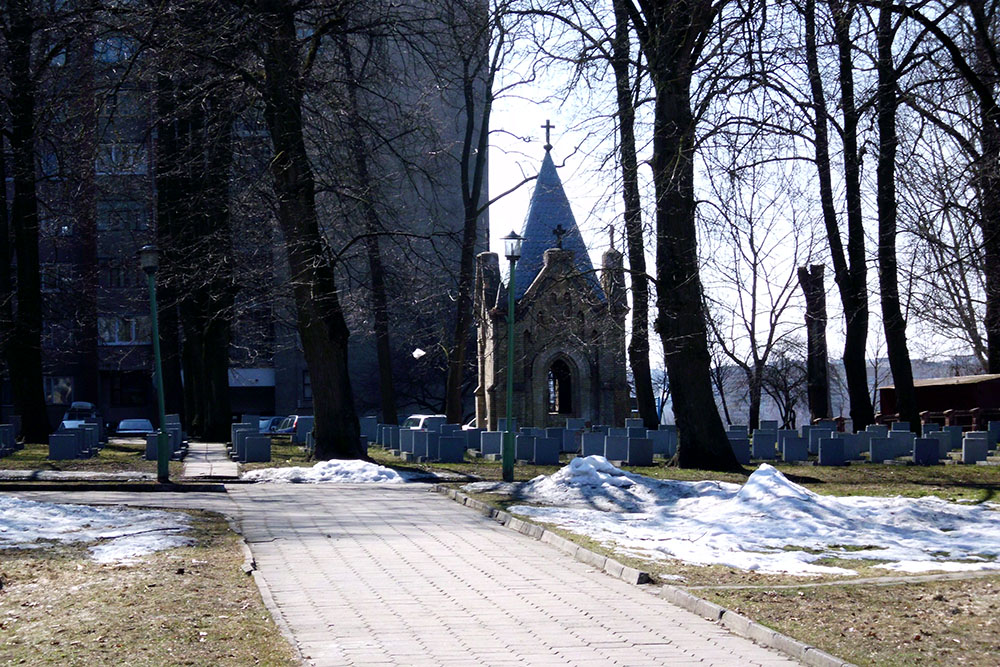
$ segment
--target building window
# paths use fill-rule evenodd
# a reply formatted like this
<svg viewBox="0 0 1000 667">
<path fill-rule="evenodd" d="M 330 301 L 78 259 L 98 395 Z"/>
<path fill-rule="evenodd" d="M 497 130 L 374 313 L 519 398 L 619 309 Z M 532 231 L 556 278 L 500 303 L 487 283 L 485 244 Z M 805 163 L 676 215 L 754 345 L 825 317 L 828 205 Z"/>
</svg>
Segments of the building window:
<svg viewBox="0 0 1000 667">
<path fill-rule="evenodd" d="M 312 392 L 311 383 L 311 379 L 310 374 L 308 370 L 304 370 L 302 373 L 302 379 L 303 399 L 306 401 L 311 401 L 313 397 Z"/>
<path fill-rule="evenodd" d="M 134 41 L 127 37 L 122 35 L 109 35 L 94 40 L 94 47 L 95 59 L 100 62 L 113 64 L 122 62 L 131 58 L 134 54 L 136 50 Z"/>
<path fill-rule="evenodd" d="M 97 203 L 97 216 L 96 223 L 98 231 L 115 231 L 119 230 L 140 231 L 148 229 L 149 216 L 147 208 L 143 202 L 134 200 L 102 200 Z"/>
<path fill-rule="evenodd" d="M 550 367 L 548 375 L 548 394 L 549 414 L 573 414 L 572 395 L 572 378 L 570 369 L 565 361 L 558 359 Z"/>
<path fill-rule="evenodd" d="M 46 405 L 70 405 L 73 400 L 73 377 L 69 376 L 43 376 L 43 386 L 45 397 Z"/>
<path fill-rule="evenodd" d="M 65 263 L 45 263 L 40 266 L 41 271 L 40 280 L 42 292 L 51 293 L 67 291 L 72 284 L 74 278 L 73 273 L 73 265 Z"/>
<path fill-rule="evenodd" d="M 99 145 L 95 162 L 95 167 L 97 175 L 144 175 L 148 173 L 148 160 L 147 147 L 145 143 L 126 143 L 103 143 Z"/>
<path fill-rule="evenodd" d="M 98 316 L 98 334 L 101 345 L 143 345 L 151 342 L 151 324 L 149 316 Z"/>
</svg>

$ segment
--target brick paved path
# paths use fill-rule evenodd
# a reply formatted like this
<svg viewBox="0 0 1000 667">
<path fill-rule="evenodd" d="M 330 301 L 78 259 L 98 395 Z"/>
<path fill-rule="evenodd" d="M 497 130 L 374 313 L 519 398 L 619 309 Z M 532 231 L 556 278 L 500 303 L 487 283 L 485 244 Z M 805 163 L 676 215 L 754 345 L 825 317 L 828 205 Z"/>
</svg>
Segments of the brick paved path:
<svg viewBox="0 0 1000 667">
<path fill-rule="evenodd" d="M 535 665 L 795 665 L 790 658 L 741 638 L 642 589 L 613 578 L 571 558 L 545 544 L 511 531 L 419 485 L 255 485 L 229 485 L 229 494 L 28 493 L 17 495 L 55 502 L 114 503 L 215 510 L 238 516 L 279 623 L 287 626 L 309 665 L 484 665 L 492 667 Z"/>
</svg>

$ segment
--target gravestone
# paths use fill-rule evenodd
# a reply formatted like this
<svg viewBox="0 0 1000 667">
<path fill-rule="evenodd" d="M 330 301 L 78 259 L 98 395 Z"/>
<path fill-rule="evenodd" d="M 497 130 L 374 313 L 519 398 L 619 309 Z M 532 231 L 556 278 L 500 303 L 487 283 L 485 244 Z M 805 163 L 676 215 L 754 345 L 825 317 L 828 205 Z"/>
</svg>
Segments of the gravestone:
<svg viewBox="0 0 1000 667">
<path fill-rule="evenodd" d="M 442 426 L 447 423 L 447 418 L 443 416 L 432 416 L 424 418 L 422 428 L 426 429 L 429 431 L 440 433 Z M 516 429 L 516 422 L 515 424 L 515 431 Z"/>
<path fill-rule="evenodd" d="M 819 439 L 818 450 L 818 465 L 823 466 L 841 466 L 845 465 L 847 460 L 845 456 L 844 440 L 839 438 L 828 437 Z"/>
<path fill-rule="evenodd" d="M 586 429 L 586 420 L 581 418 L 567 418 L 565 429 L 572 431 L 580 431 Z"/>
<path fill-rule="evenodd" d="M 604 450 L 604 457 L 610 461 L 623 461 L 627 460 L 628 454 L 628 438 L 624 436 L 613 435 L 609 435 L 605 437 Z"/>
<path fill-rule="evenodd" d="M 270 435 L 257 433 L 245 436 L 243 444 L 243 454 L 240 460 L 245 463 L 258 462 L 267 462 L 271 461 L 271 440 Z"/>
<path fill-rule="evenodd" d="M 787 437 L 798 437 L 798 432 L 794 429 L 779 429 L 777 432 L 777 446 L 779 451 L 781 451 L 783 446 L 784 440 Z"/>
<path fill-rule="evenodd" d="M 608 436 L 621 437 L 627 437 L 629 431 L 625 428 L 617 427 L 609 427 L 606 432 Z"/>
<path fill-rule="evenodd" d="M 875 463 L 882 463 L 896 458 L 897 444 L 893 439 L 886 437 L 872 437 L 870 441 L 869 450 L 870 462 Z"/>
<path fill-rule="evenodd" d="M 481 434 L 480 449 L 482 456 L 495 455 L 500 455 L 502 452 L 503 432 L 495 431 L 483 431 Z"/>
<path fill-rule="evenodd" d="M 653 466 L 653 448 L 652 441 L 647 438 L 628 438 L 627 462 L 631 466 Z"/>
<path fill-rule="evenodd" d="M 373 416 L 368 416 L 360 418 L 360 434 L 366 438 L 368 442 L 377 442 L 377 428 L 378 426 L 377 417 Z"/>
<path fill-rule="evenodd" d="M 782 459 L 787 463 L 806 461 L 808 458 L 808 444 L 806 439 L 801 436 L 786 435 L 782 445 Z"/>
<path fill-rule="evenodd" d="M 390 449 L 397 450 L 397 452 L 400 448 L 400 427 L 396 425 L 389 425 L 389 445 Z"/>
<path fill-rule="evenodd" d="M 445 423 L 441 425 L 439 431 L 438 431 L 441 436 L 452 436 L 462 431 L 462 426 L 458 424 L 451 424 Z"/>
<path fill-rule="evenodd" d="M 646 436 L 652 443 L 654 456 L 659 456 L 665 458 L 673 456 L 670 452 L 670 438 L 668 432 L 656 430 L 658 431 L 647 431 Z"/>
<path fill-rule="evenodd" d="M 535 436 L 527 435 L 517 435 L 515 439 L 515 460 L 520 461 L 526 461 L 531 462 L 534 456 L 535 442 Z"/>
<path fill-rule="evenodd" d="M 473 449 L 479 451 L 481 446 L 481 434 L 483 433 L 483 429 L 479 428 L 470 428 L 472 429 L 467 429 L 462 432 L 466 440 L 466 449 Z"/>
<path fill-rule="evenodd" d="M 909 423 L 904 421 L 891 422 L 891 432 L 901 432 L 899 431 L 907 432 L 911 432 Z"/>
<path fill-rule="evenodd" d="M 671 457 L 676 454 L 678 443 L 678 432 L 676 424 L 669 424 L 667 425 L 660 425 L 659 431 L 668 433 L 667 446 L 668 456 Z"/>
<path fill-rule="evenodd" d="M 67 431 L 54 433 L 49 435 L 49 449 L 48 460 L 63 460 L 76 459 L 80 457 L 79 440 L 77 434 Z"/>
<path fill-rule="evenodd" d="M 762 420 L 759 422 L 759 426 L 758 430 L 762 431 L 773 432 L 777 432 L 778 428 L 778 420 Z"/>
<path fill-rule="evenodd" d="M 883 438 L 888 437 L 889 427 L 883 424 L 871 424 L 866 427 L 865 431 L 872 434 L 872 437 L 881 437 Z"/>
<path fill-rule="evenodd" d="M 989 433 L 989 444 L 990 448 L 995 447 L 1000 441 L 1000 421 L 994 421 L 992 420 L 988 422 L 987 432 Z"/>
<path fill-rule="evenodd" d="M 929 433 L 931 439 L 935 440 L 937 447 L 937 459 L 940 460 L 949 458 L 948 453 L 951 449 L 951 434 L 943 431 Z"/>
<path fill-rule="evenodd" d="M 962 453 L 961 462 L 965 464 L 973 464 L 987 459 L 989 447 L 988 432 L 984 431 L 971 431 L 965 433 L 962 445 Z"/>
<path fill-rule="evenodd" d="M 731 439 L 736 438 L 747 438 L 749 434 L 748 427 L 745 425 L 729 425 L 727 429 L 727 434 Z"/>
<path fill-rule="evenodd" d="M 307 439 L 304 448 L 305 452 L 312 455 L 315 451 L 315 441 L 314 432 L 307 433 Z"/>
<path fill-rule="evenodd" d="M 416 431 L 409 428 L 401 428 L 399 431 L 399 449 L 401 453 L 415 454 L 414 443 L 415 435 Z"/>
<path fill-rule="evenodd" d="M 856 442 L 855 448 L 857 453 L 857 458 L 860 459 L 862 453 L 870 451 L 870 442 L 873 434 L 867 431 L 861 431 L 855 434 Z"/>
<path fill-rule="evenodd" d="M 941 425 L 936 423 L 929 422 L 921 425 L 921 433 L 924 438 L 930 437 L 929 434 L 933 432 L 941 432 Z"/>
<path fill-rule="evenodd" d="M 13 452 L 16 448 L 15 433 L 14 424 L 0 424 L 0 442 L 5 449 L 9 452 Z"/>
<path fill-rule="evenodd" d="M 755 459 L 771 460 L 776 458 L 777 454 L 776 446 L 777 442 L 777 431 L 768 431 L 756 430 L 753 435 L 751 457 Z"/>
<path fill-rule="evenodd" d="M 904 431 L 900 430 L 894 430 L 889 433 L 890 438 L 895 444 L 895 453 L 893 458 L 912 455 L 913 443 L 915 439 L 915 435 L 908 430 Z"/>
<path fill-rule="evenodd" d="M 845 460 L 850 461 L 861 460 L 863 451 L 867 451 L 867 440 L 863 439 L 857 434 L 842 432 L 835 432 L 833 436 L 843 442 Z"/>
<path fill-rule="evenodd" d="M 582 456 L 594 456 L 592 455 L 604 456 L 605 450 L 605 435 L 601 433 L 584 433 L 582 436 Z"/>
<path fill-rule="evenodd" d="M 949 450 L 956 450 L 961 448 L 964 430 L 962 426 L 958 425 L 949 425 L 942 428 L 943 431 L 949 434 Z"/>
<path fill-rule="evenodd" d="M 939 440 L 935 438 L 918 438 L 914 440 L 913 451 L 913 460 L 916 465 L 933 465 L 938 463 L 939 459 Z"/>
<path fill-rule="evenodd" d="M 818 454 L 818 447 L 820 439 L 832 437 L 833 431 L 829 429 L 821 428 L 814 426 L 809 431 L 809 454 Z"/>
<path fill-rule="evenodd" d="M 838 430 L 837 420 L 823 419 L 818 421 L 813 425 L 817 428 L 827 430 L 834 432 Z"/>
<path fill-rule="evenodd" d="M 314 417 L 310 416 L 299 416 L 293 436 L 293 444 L 303 444 L 305 441 L 307 433 L 313 430 L 314 421 Z"/>
<path fill-rule="evenodd" d="M 532 462 L 537 465 L 558 465 L 561 443 L 557 440 L 550 438 L 544 438 L 536 437 L 534 440 L 534 450 L 532 458 Z"/>
<path fill-rule="evenodd" d="M 745 438 L 730 438 L 729 441 L 734 454 L 738 462 L 743 465 L 749 465 L 750 461 L 750 443 L 749 439 L 744 437 Z"/>
<path fill-rule="evenodd" d="M 646 429 L 643 427 L 626 427 L 626 433 L 627 437 L 632 438 L 645 438 L 646 434 Z"/>
<path fill-rule="evenodd" d="M 463 463 L 467 442 L 466 438 L 458 434 L 454 434 L 447 436 L 441 436 L 438 441 L 438 460 L 443 463 Z"/>
<path fill-rule="evenodd" d="M 640 418 L 626 418 L 625 423 L 625 428 L 641 428 L 645 430 L 644 420 Z"/>
<path fill-rule="evenodd" d="M 146 447 L 144 456 L 145 460 L 152 461 L 158 460 L 157 454 L 158 440 L 158 436 L 156 433 L 146 434 Z"/>
<path fill-rule="evenodd" d="M 508 431 L 507 426 L 507 418 L 499 418 L 498 421 L 498 431 L 503 432 Z M 517 419 L 513 418 L 511 421 L 512 428 L 509 430 L 516 432 L 518 429 L 517 423 Z"/>
<path fill-rule="evenodd" d="M 255 414 L 243 414 L 241 418 L 241 423 L 254 425 L 259 431 L 260 416 Z"/>
<path fill-rule="evenodd" d="M 600 433 L 606 435 L 608 434 L 608 427 L 604 425 L 592 425 L 590 431 L 593 433 Z"/>
</svg>

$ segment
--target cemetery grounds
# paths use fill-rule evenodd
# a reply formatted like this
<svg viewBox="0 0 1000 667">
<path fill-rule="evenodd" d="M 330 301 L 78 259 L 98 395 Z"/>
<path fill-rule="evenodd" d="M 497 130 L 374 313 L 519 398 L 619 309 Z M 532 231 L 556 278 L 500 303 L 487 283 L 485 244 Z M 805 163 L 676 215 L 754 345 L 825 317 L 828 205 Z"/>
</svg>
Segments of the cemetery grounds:
<svg viewBox="0 0 1000 667">
<path fill-rule="evenodd" d="M 858 665 L 996 665 L 1000 660 L 1000 571 L 918 575 L 897 574 L 874 568 L 878 561 L 823 559 L 818 564 L 854 569 L 858 576 L 799 576 L 764 574 L 717 565 L 697 566 L 674 560 L 643 560 L 572 532 L 541 523 L 563 537 L 652 575 L 653 585 L 675 585 L 790 636 Z M 931 495 L 953 502 L 969 503 L 1000 502 L 1000 466 L 961 466 L 856 465 L 837 467 L 777 464 L 777 468 L 791 480 L 821 495 L 850 496 L 921 497 Z M 369 454 L 381 464 L 472 476 L 494 481 L 500 480 L 500 464 L 474 459 L 462 464 L 404 464 L 383 449 L 372 447 Z M 716 480 L 742 484 L 746 478 L 738 474 L 671 468 L 662 464 L 654 467 L 624 467 L 626 471 L 656 478 L 689 481 Z M 554 473 L 559 467 L 517 465 L 514 479 L 519 482 Z M 500 494 L 469 494 L 502 510 L 526 502 Z"/>
</svg>

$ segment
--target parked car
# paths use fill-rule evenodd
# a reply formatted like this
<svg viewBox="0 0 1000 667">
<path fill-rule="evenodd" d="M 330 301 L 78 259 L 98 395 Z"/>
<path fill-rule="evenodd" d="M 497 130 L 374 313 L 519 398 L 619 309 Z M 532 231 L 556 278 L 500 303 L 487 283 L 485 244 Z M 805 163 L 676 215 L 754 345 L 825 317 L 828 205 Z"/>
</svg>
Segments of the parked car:
<svg viewBox="0 0 1000 667">
<path fill-rule="evenodd" d="M 281 434 L 294 434 L 295 432 L 299 417 L 298 415 L 291 415 L 284 418 L 275 430 L 274 433 Z"/>
<path fill-rule="evenodd" d="M 275 433 L 286 418 L 282 416 L 266 416 L 259 419 L 259 433 Z"/>
<path fill-rule="evenodd" d="M 62 419 L 62 425 L 66 428 L 75 428 L 85 423 L 101 424 L 100 415 L 95 405 L 88 402 L 78 401 L 74 401 L 64 415 Z"/>
<path fill-rule="evenodd" d="M 155 432 L 151 421 L 147 419 L 124 419 L 119 422 L 116 432 L 118 436 L 144 436 Z"/>
<path fill-rule="evenodd" d="M 446 423 L 447 419 L 446 415 L 440 414 L 431 415 L 425 414 L 415 414 L 410 416 L 402 423 L 401 428 L 408 429 L 425 429 L 430 422 Z"/>
<path fill-rule="evenodd" d="M 462 430 L 471 430 L 477 428 L 476 417 L 472 417 L 470 421 L 462 426 Z"/>
</svg>

